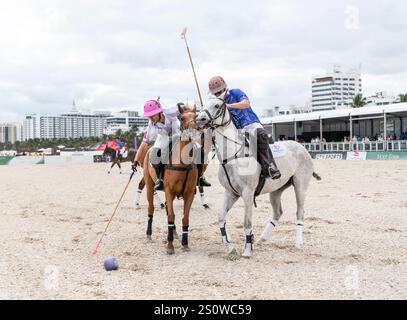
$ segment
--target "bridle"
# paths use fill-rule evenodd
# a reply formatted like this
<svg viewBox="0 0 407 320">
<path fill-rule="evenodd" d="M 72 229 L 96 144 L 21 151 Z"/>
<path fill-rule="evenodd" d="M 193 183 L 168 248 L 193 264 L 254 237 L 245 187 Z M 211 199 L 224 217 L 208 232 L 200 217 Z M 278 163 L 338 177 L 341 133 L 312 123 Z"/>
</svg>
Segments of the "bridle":
<svg viewBox="0 0 407 320">
<path fill-rule="evenodd" d="M 213 130 L 217 128 L 222 127 L 229 125 L 232 120 L 231 114 L 227 108 L 226 103 L 223 99 L 222 104 L 219 106 L 218 104 L 218 109 L 214 116 L 212 116 L 208 110 L 204 108 L 203 112 L 205 112 L 209 119 L 209 121 L 207 125 L 209 128 Z M 214 124 L 214 121 L 220 118 L 221 116 L 222 118 L 221 123 L 219 124 Z M 229 118 L 225 123 L 224 120 L 227 112 L 228 114 L 229 112 Z"/>
<path fill-rule="evenodd" d="M 213 117 L 208 110 L 204 108 L 203 112 L 205 112 L 209 119 L 209 121 L 207 125 L 206 126 L 213 130 L 215 130 L 218 128 L 227 126 L 231 123 L 232 119 L 232 115 L 228 109 L 224 100 L 222 100 L 222 104 L 219 106 L 217 111 Z M 220 135 L 227 140 L 243 147 L 245 145 L 228 137 L 218 131 L 219 136 Z M 221 123 L 219 124 L 214 124 L 215 119 L 216 120 L 220 118 L 222 118 Z M 229 119 L 226 121 L 224 121 L 227 113 L 229 115 Z"/>
</svg>

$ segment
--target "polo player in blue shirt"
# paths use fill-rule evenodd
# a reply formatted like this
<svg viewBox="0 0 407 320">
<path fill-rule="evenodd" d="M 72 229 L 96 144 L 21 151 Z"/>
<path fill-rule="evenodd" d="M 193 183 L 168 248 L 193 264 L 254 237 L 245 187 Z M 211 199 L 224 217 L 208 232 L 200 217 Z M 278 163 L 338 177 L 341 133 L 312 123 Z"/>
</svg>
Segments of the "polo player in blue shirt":
<svg viewBox="0 0 407 320">
<path fill-rule="evenodd" d="M 267 132 L 263 127 L 258 117 L 251 107 L 249 99 L 243 91 L 239 89 L 228 89 L 227 85 L 224 79 L 220 76 L 216 76 L 211 78 L 208 85 L 211 93 L 217 97 L 223 99 L 232 116 L 232 120 L 237 129 L 245 131 L 254 134 L 257 138 L 257 157 L 262 169 L 262 173 L 263 177 L 270 177 L 273 179 L 277 179 L 281 177 L 281 173 L 278 169 L 273 157 L 269 144 L 269 138 Z"/>
</svg>

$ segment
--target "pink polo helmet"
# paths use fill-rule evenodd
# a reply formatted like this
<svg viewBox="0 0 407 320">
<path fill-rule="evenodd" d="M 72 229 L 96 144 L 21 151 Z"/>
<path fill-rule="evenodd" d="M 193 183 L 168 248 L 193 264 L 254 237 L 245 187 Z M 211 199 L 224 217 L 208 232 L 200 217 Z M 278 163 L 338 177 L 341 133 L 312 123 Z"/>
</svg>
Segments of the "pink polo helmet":
<svg viewBox="0 0 407 320">
<path fill-rule="evenodd" d="M 148 100 L 144 105 L 144 112 L 143 116 L 146 117 L 150 117 L 160 113 L 164 111 L 163 110 L 160 103 L 158 101 L 154 100 Z"/>
</svg>

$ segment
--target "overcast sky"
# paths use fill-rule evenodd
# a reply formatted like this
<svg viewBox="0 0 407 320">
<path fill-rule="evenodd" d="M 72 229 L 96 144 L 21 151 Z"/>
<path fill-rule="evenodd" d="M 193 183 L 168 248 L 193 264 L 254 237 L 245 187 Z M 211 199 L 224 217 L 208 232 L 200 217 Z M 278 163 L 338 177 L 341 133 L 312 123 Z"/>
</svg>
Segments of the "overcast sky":
<svg viewBox="0 0 407 320">
<path fill-rule="evenodd" d="M 381 0 L 369 1 L 313 0 L 255 1 L 239 1 L 151 0 L 147 1 L 119 0 L 34 0 L 0 0 L 0 122 L 21 121 L 25 115 L 33 112 L 57 114 L 70 110 L 74 98 L 79 109 L 133 109 L 141 111 L 144 101 L 160 96 L 163 103 L 168 106 L 187 99 L 191 102 L 198 97 L 184 42 L 179 35 L 183 27 L 188 27 L 187 38 L 194 62 L 200 87 L 205 100 L 207 96 L 207 82 L 212 75 L 222 75 L 231 88 L 239 88 L 247 93 L 254 109 L 260 111 L 274 106 L 303 105 L 311 98 L 311 79 L 313 75 L 324 73 L 329 65 L 340 64 L 344 70 L 362 64 L 363 94 L 369 95 L 381 90 L 396 95 L 407 90 L 407 4 L 402 1 Z"/>
</svg>

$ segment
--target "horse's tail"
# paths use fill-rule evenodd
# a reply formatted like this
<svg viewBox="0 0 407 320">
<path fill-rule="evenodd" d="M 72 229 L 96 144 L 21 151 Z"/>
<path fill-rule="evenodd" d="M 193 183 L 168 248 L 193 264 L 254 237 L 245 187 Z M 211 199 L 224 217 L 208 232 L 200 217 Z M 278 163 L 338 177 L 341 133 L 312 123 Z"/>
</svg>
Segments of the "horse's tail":
<svg viewBox="0 0 407 320">
<path fill-rule="evenodd" d="M 318 181 L 322 180 L 321 176 L 319 176 L 316 172 L 312 172 L 314 173 L 312 174 L 314 178 L 318 180 Z"/>
</svg>

